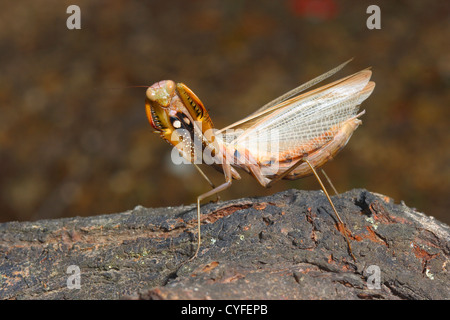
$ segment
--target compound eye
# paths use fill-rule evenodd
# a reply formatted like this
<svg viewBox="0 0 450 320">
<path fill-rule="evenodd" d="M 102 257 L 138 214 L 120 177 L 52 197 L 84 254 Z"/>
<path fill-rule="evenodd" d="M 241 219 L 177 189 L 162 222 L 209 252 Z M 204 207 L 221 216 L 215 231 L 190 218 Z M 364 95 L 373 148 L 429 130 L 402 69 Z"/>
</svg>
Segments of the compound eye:
<svg viewBox="0 0 450 320">
<path fill-rule="evenodd" d="M 153 87 L 149 87 L 146 91 L 146 95 L 148 99 L 152 101 L 156 101 L 158 98 L 157 89 Z"/>
<path fill-rule="evenodd" d="M 165 86 L 164 86 L 166 91 L 168 95 L 172 95 L 174 92 L 176 88 L 176 85 L 174 81 L 168 80 L 165 82 Z"/>
</svg>

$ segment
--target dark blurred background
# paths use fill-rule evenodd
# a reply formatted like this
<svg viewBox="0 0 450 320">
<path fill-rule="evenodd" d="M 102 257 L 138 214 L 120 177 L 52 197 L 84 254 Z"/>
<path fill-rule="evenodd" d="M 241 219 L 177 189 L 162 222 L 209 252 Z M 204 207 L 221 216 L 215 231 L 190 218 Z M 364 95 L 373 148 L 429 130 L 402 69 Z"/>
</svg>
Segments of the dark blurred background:
<svg viewBox="0 0 450 320">
<path fill-rule="evenodd" d="M 150 207 L 190 204 L 209 187 L 192 166 L 174 166 L 170 159 L 171 147 L 153 133 L 145 115 L 144 102 L 145 88 L 125 88 L 134 85 L 150 85 L 160 80 L 169 79 L 186 83 L 205 103 L 216 126 L 221 128 L 249 114 L 270 100 L 353 57 L 353 62 L 337 75 L 334 80 L 371 66 L 376 89 L 364 105 L 363 125 L 355 133 L 346 148 L 324 168 L 340 192 L 355 188 L 363 188 L 386 195 L 448 223 L 449 191 L 450 14 L 449 1 L 346 1 L 330 0 L 226 1 L 222 0 L 170 1 L 1 1 L 0 18 L 0 221 L 25 220 L 93 215 L 125 211 L 139 205 Z M 243 179 L 221 194 L 222 199 L 264 195 L 291 188 L 319 189 L 317 182 L 311 177 L 295 181 L 282 181 L 270 189 L 264 189 L 251 177 L 242 172 Z M 81 30 L 66 29 L 67 7 L 76 3 L 81 9 Z M 381 30 L 368 30 L 366 7 L 376 3 L 381 9 Z M 216 184 L 223 182 L 223 175 L 210 168 L 203 168 Z"/>
</svg>

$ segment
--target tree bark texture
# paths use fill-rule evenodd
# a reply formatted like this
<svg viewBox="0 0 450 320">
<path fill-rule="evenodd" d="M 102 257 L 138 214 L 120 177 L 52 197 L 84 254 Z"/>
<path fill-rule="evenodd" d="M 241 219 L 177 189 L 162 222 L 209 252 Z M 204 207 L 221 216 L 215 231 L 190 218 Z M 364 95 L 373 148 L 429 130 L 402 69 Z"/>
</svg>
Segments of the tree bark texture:
<svg viewBox="0 0 450 320">
<path fill-rule="evenodd" d="M 139 206 L 126 212 L 81 218 L 69 218 L 31 222 L 12 222 L 0 224 L 0 299 L 450 299 L 449 255 L 450 243 L 450 227 L 403 204 L 396 204 L 390 198 L 361 189 L 357 189 L 331 197 L 346 225 L 356 262 L 349 255 L 347 244 L 329 204 L 321 191 L 289 190 L 266 197 L 241 199 L 202 205 L 202 245 L 198 258 L 188 262 L 196 247 L 196 205 L 150 209 Z"/>
</svg>

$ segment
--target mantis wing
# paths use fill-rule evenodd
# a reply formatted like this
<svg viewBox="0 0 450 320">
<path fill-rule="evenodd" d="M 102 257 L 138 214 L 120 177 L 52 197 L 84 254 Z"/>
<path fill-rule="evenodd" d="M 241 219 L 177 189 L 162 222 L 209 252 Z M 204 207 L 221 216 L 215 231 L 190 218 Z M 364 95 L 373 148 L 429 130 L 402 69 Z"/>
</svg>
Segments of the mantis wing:
<svg viewBox="0 0 450 320">
<path fill-rule="evenodd" d="M 373 91 L 375 84 L 369 81 L 372 73 L 367 69 L 319 88 L 284 101 L 259 113 L 247 117 L 245 121 L 240 121 L 221 130 L 223 140 L 227 145 L 244 146 L 259 161 L 270 161 L 274 156 L 278 159 L 281 154 L 285 158 L 300 156 L 319 148 L 331 140 L 344 121 L 356 116 L 360 105 Z M 229 133 L 223 130 L 229 129 L 240 130 Z M 269 142 L 270 148 L 266 148 Z M 265 150 L 260 147 L 266 146 Z"/>
<path fill-rule="evenodd" d="M 271 112 L 275 108 L 280 107 L 281 102 L 285 101 L 294 96 L 304 91 L 309 88 L 333 75 L 345 67 L 345 66 L 354 59 L 350 59 L 337 67 L 305 83 L 275 99 L 266 104 L 248 116 L 218 131 L 221 132 L 230 128 L 236 128 L 237 125 L 246 123 L 248 122 L 253 123 L 255 119 L 266 114 Z"/>
</svg>

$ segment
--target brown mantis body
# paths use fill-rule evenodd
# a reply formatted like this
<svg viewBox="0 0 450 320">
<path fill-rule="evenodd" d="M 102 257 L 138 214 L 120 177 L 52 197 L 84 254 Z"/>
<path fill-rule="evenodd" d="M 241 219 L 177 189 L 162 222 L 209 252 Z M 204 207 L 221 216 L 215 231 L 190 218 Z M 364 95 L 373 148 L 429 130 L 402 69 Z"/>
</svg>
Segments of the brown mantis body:
<svg viewBox="0 0 450 320">
<path fill-rule="evenodd" d="M 370 81 L 371 71 L 367 69 L 311 91 L 302 93 L 306 89 L 329 77 L 344 67 L 347 62 L 274 100 L 247 117 L 221 130 L 216 130 L 204 106 L 197 96 L 186 85 L 168 80 L 157 82 L 146 90 L 146 111 L 150 124 L 162 138 L 175 147 L 177 152 L 189 163 L 205 163 L 213 166 L 224 173 L 225 183 L 215 187 L 204 173 L 196 167 L 213 189 L 197 197 L 198 240 L 194 258 L 198 255 L 201 243 L 200 222 L 200 201 L 224 190 L 232 184 L 232 180 L 241 178 L 235 167 L 242 169 L 255 177 L 262 186 L 267 187 L 282 179 L 297 179 L 313 174 L 320 184 L 337 218 L 348 245 L 350 255 L 354 258 L 344 225 L 327 191 L 315 169 L 322 166 L 333 157 L 346 145 L 352 134 L 362 122 L 358 119 L 364 112 L 358 113 L 359 106 L 373 91 L 375 83 Z"/>
</svg>

